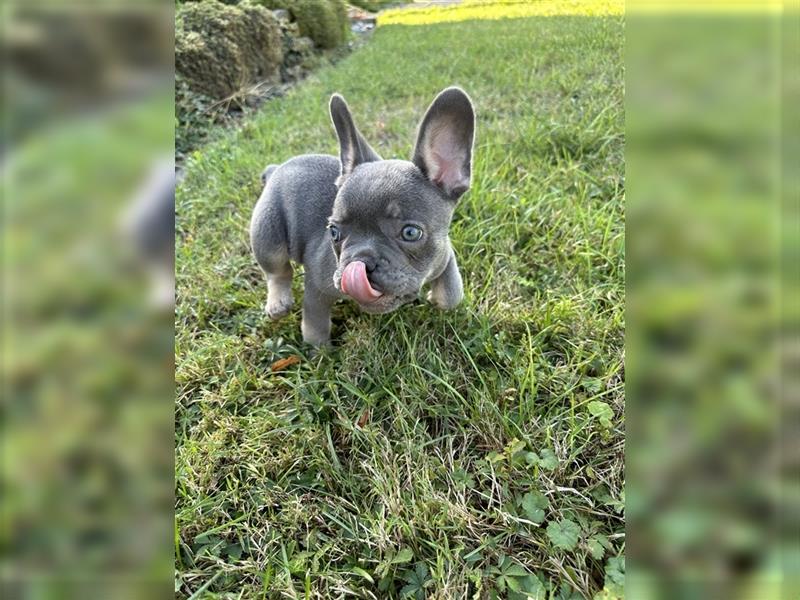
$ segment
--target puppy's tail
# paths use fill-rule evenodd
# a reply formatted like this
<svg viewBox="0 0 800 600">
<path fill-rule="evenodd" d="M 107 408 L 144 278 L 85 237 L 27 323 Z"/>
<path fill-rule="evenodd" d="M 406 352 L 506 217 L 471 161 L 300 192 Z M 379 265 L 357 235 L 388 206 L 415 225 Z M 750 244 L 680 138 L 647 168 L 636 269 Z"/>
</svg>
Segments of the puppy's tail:
<svg viewBox="0 0 800 600">
<path fill-rule="evenodd" d="M 266 167 L 262 173 L 260 177 L 263 185 L 267 185 L 266 184 L 272 174 L 277 169 L 279 165 L 271 164 Z"/>
</svg>

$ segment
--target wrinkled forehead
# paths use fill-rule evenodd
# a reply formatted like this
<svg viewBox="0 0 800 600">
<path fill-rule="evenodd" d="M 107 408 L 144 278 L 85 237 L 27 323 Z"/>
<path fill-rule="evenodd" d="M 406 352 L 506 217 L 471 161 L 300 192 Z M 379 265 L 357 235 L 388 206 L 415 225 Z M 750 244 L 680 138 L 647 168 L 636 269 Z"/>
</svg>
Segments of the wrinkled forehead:
<svg viewBox="0 0 800 600">
<path fill-rule="evenodd" d="M 440 200 L 417 167 L 410 162 L 389 160 L 360 164 L 343 183 L 334 205 L 333 218 L 341 223 L 356 219 L 362 221 L 366 218 L 424 218 Z"/>
</svg>

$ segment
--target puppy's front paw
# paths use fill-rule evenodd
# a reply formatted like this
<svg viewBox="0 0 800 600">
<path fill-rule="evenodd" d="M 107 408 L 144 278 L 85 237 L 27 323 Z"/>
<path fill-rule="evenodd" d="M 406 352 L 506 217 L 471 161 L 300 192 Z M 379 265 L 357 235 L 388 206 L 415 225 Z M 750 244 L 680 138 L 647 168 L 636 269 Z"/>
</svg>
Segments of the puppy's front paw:
<svg viewBox="0 0 800 600">
<path fill-rule="evenodd" d="M 330 322 L 324 323 L 312 323 L 304 318 L 301 324 L 301 328 L 304 342 L 316 348 L 327 348 L 332 347 L 330 336 Z"/>
<path fill-rule="evenodd" d="M 427 300 L 436 307 L 442 310 L 450 310 L 456 307 L 463 299 L 463 292 L 461 289 L 453 290 L 448 290 L 443 286 L 435 286 L 430 289 L 427 295 Z"/>
<path fill-rule="evenodd" d="M 291 294 L 285 295 L 274 295 L 270 294 L 265 305 L 265 312 L 271 320 L 276 321 L 288 315 L 292 308 L 293 304 L 293 298 Z"/>
</svg>

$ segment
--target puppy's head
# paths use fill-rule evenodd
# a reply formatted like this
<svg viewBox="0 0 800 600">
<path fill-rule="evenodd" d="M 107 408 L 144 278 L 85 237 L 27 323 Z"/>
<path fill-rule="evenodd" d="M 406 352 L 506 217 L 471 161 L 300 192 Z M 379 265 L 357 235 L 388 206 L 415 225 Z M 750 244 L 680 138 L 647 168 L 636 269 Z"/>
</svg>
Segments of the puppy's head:
<svg viewBox="0 0 800 600">
<path fill-rule="evenodd" d="M 457 199 L 469 188 L 475 120 L 472 102 L 463 90 L 452 87 L 441 92 L 429 107 L 420 124 L 412 160 L 383 160 L 366 142 L 356 127 L 347 105 L 341 95 L 332 96 L 330 104 L 331 117 L 340 143 L 341 175 L 337 181 L 338 191 L 329 221 L 329 231 L 337 261 L 334 283 L 339 290 L 355 299 L 364 311 L 374 313 L 389 312 L 417 297 L 422 285 L 442 270 L 448 258 L 448 231 Z"/>
</svg>

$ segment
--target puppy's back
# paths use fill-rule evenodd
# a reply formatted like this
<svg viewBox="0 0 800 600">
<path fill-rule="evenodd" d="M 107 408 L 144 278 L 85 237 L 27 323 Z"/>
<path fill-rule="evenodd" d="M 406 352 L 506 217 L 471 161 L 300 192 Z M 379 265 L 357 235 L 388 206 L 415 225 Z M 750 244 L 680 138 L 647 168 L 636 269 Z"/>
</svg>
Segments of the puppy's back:
<svg viewBox="0 0 800 600">
<path fill-rule="evenodd" d="M 284 250 L 293 261 L 302 262 L 310 242 L 324 232 L 336 194 L 335 182 L 340 173 L 339 158 L 328 155 L 303 155 L 293 158 L 277 167 L 271 166 L 264 171 L 265 186 L 254 210 L 251 222 L 251 241 L 257 261 Z"/>
</svg>

